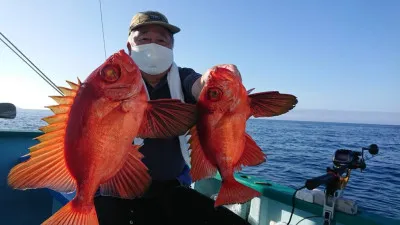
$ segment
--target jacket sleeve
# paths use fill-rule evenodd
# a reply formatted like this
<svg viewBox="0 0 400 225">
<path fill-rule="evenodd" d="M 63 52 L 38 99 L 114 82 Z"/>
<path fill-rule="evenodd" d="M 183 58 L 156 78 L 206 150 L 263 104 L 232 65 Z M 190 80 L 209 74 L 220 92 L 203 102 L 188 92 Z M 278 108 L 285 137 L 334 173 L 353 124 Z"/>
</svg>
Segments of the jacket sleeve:
<svg viewBox="0 0 400 225">
<path fill-rule="evenodd" d="M 196 81 L 198 79 L 202 76 L 198 73 L 193 70 L 194 69 L 188 68 L 179 68 L 179 72 L 181 80 L 183 92 L 185 97 L 185 102 L 189 103 L 193 103 L 193 104 L 197 102 L 195 98 L 192 93 L 192 87 L 193 85 Z"/>
</svg>

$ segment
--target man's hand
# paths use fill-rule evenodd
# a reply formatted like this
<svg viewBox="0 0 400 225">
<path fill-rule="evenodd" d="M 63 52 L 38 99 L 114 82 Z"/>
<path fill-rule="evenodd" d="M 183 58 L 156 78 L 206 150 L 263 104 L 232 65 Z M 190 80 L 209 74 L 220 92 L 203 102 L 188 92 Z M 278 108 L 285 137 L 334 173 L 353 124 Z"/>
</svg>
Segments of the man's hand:
<svg viewBox="0 0 400 225">
<path fill-rule="evenodd" d="M 206 83 L 207 80 L 211 71 L 217 67 L 220 67 L 225 68 L 231 71 L 236 75 L 239 76 L 240 80 L 242 81 L 241 75 L 239 71 L 236 66 L 237 65 L 231 64 L 222 64 L 214 66 L 213 67 L 209 69 L 193 84 L 192 91 L 193 96 L 198 100 L 200 93 L 202 89 Z"/>
</svg>

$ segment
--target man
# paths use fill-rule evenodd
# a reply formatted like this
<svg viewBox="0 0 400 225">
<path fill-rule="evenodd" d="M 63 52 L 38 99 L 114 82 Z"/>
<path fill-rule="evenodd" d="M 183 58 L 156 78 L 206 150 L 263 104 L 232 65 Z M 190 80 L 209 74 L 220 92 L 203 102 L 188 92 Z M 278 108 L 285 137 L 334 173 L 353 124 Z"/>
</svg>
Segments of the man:
<svg viewBox="0 0 400 225">
<path fill-rule="evenodd" d="M 144 155 L 143 161 L 149 169 L 152 180 L 152 184 L 142 198 L 131 200 L 127 200 L 101 196 L 96 197 L 95 203 L 100 225 L 117 224 L 198 224 L 206 224 L 225 224 L 245 224 L 243 220 L 224 208 L 214 209 L 213 200 L 206 197 L 189 188 L 191 181 L 189 173 L 189 163 L 186 139 L 182 136 L 168 139 L 134 139 L 135 144 L 143 144 L 139 151 Z M 170 24 L 165 16 L 158 12 L 149 11 L 136 14 L 132 19 L 130 24 L 127 44 L 128 52 L 140 68 L 150 100 L 175 98 L 180 99 L 187 103 L 196 103 L 201 90 L 205 83 L 209 70 L 202 76 L 192 69 L 177 67 L 173 60 L 174 35 L 181 30 L 177 27 Z M 228 64 L 223 66 L 236 72 L 240 76 L 239 72 L 234 65 Z M 190 221 L 184 218 L 190 216 Z"/>
</svg>

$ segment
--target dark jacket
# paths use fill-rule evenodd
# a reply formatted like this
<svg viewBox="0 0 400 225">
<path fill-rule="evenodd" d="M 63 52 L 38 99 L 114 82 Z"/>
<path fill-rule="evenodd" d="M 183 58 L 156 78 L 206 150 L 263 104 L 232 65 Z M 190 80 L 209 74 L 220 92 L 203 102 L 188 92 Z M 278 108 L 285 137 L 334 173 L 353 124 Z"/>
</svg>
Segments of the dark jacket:
<svg viewBox="0 0 400 225">
<path fill-rule="evenodd" d="M 185 162 L 181 152 L 180 145 L 178 137 L 167 139 L 156 139 L 151 138 L 144 139 L 144 145 L 138 150 L 145 156 L 142 160 L 149 169 L 149 172 L 153 180 L 158 181 L 164 181 L 173 180 L 178 178 L 181 183 L 189 184 L 191 183 L 188 166 Z M 195 104 L 196 100 L 192 94 L 191 89 L 195 81 L 201 77 L 201 75 L 197 73 L 192 69 L 188 68 L 179 68 L 179 72 L 181 80 L 183 94 L 185 102 Z M 167 80 L 167 76 L 166 76 L 154 87 L 145 82 L 148 90 L 149 94 L 151 100 L 166 98 L 171 98 Z"/>
</svg>

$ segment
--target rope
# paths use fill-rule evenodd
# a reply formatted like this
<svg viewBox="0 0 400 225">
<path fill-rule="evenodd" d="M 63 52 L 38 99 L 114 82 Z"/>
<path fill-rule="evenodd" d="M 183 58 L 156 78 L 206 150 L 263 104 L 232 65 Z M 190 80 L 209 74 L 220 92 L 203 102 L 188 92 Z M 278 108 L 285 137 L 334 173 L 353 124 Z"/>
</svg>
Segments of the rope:
<svg viewBox="0 0 400 225">
<path fill-rule="evenodd" d="M 1 38 L 0 39 L 7 47 L 11 50 L 22 60 L 33 70 L 43 79 L 52 87 L 59 93 L 62 95 L 64 95 L 58 87 L 37 67 L 36 67 L 34 63 L 17 48 L 11 41 L 0 32 L 0 35 L 16 49 L 25 59 L 20 56 L 14 49 Z M 31 64 L 33 65 L 30 65 Z"/>
<path fill-rule="evenodd" d="M 291 222 L 295 207 L 296 193 L 300 190 L 305 188 L 307 186 L 303 186 L 303 187 L 296 189 L 292 196 L 292 208 L 290 217 L 288 222 L 286 223 L 289 225 L 290 225 L 290 221 Z"/>
</svg>

